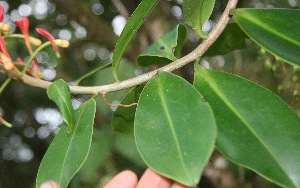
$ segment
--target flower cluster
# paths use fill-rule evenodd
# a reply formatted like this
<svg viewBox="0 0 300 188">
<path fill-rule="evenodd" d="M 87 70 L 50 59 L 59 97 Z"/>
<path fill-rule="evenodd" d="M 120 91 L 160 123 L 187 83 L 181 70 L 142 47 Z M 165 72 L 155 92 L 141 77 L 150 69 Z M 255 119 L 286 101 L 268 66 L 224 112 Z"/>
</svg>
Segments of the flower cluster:
<svg viewBox="0 0 300 188">
<path fill-rule="evenodd" d="M 5 83 L 0 86 L 0 94 L 4 89 L 9 82 L 10 82 L 11 78 L 20 78 L 23 74 L 28 73 L 34 77 L 38 79 L 42 77 L 39 71 L 39 65 L 36 55 L 44 48 L 49 45 L 52 45 L 54 51 L 57 57 L 61 57 L 58 50 L 58 46 L 65 48 L 69 47 L 69 41 L 64 40 L 56 39 L 47 31 L 45 29 L 39 28 L 36 29 L 36 32 L 41 35 L 48 39 L 48 41 L 44 43 L 39 39 L 30 36 L 29 29 L 30 24 L 28 18 L 24 17 L 14 22 L 21 31 L 22 34 L 9 34 L 10 30 L 10 26 L 8 24 L 2 23 L 4 18 L 4 9 L 0 4 L 0 73 L 2 72 L 6 73 L 9 77 Z M 24 62 L 22 58 L 18 58 L 14 61 L 11 57 L 6 47 L 5 39 L 14 37 L 23 38 L 30 57 L 28 61 Z M 12 125 L 7 122 L 0 115 L 0 124 L 3 124 L 9 127 Z M 37 46 L 34 49 L 33 46 Z"/>
<path fill-rule="evenodd" d="M 54 51 L 57 57 L 61 57 L 60 56 L 57 45 L 65 48 L 69 46 L 69 42 L 64 40 L 55 39 L 49 32 L 41 28 L 36 28 L 36 32 L 43 36 L 47 38 L 49 42 L 43 44 L 47 44 L 43 46 L 41 40 L 30 36 L 29 31 L 29 26 L 30 26 L 28 18 L 24 17 L 14 22 L 21 31 L 22 35 L 14 35 L 14 37 L 19 37 L 24 38 L 25 46 L 29 53 L 31 62 L 24 63 L 21 58 L 17 58 L 15 63 L 12 59 L 7 50 L 5 40 L 3 39 L 8 38 L 13 36 L 9 34 L 10 26 L 2 22 L 4 17 L 4 9 L 0 4 L 0 68 L 2 66 L 5 72 L 9 72 L 13 71 L 21 77 L 23 73 L 27 72 L 33 76 L 33 77 L 40 78 L 38 68 L 38 62 L 36 58 L 37 53 L 43 48 L 48 45 L 52 45 Z M 32 45 L 39 47 L 34 51 Z M 23 70 L 19 70 L 20 67 Z"/>
</svg>

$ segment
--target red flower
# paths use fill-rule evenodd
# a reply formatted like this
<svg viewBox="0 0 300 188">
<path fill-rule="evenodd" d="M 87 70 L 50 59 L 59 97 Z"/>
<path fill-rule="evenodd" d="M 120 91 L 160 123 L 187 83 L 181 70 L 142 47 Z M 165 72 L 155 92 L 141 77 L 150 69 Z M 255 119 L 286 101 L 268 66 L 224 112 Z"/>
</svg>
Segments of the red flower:
<svg viewBox="0 0 300 188">
<path fill-rule="evenodd" d="M 1 61 L 3 64 L 6 70 L 12 70 L 14 67 L 13 61 L 12 61 L 10 56 L 6 48 L 6 46 L 5 42 L 1 36 L 0 37 L 0 51 L 1 49 L 0 55 Z"/>
<path fill-rule="evenodd" d="M 10 28 L 11 27 L 7 24 L 2 23 L 2 22 L 4 18 L 4 9 L 0 4 L 0 30 L 5 32 L 9 32 Z"/>
<path fill-rule="evenodd" d="M 0 22 L 2 22 L 4 18 L 4 9 L 0 4 Z"/>
<path fill-rule="evenodd" d="M 38 33 L 43 36 L 47 38 L 50 42 L 52 46 L 55 53 L 56 53 L 57 57 L 61 57 L 60 56 L 57 45 L 55 43 L 55 39 L 52 34 L 47 31 L 44 29 L 40 28 L 36 28 L 37 33 Z"/>
<path fill-rule="evenodd" d="M 15 21 L 16 24 L 20 29 L 22 33 L 25 37 L 25 44 L 27 48 L 30 52 L 31 53 L 32 53 L 32 49 L 30 44 L 29 33 L 29 21 L 27 17 L 23 17 L 22 19 L 18 20 Z"/>
<path fill-rule="evenodd" d="M 6 48 L 6 44 L 2 37 L 0 37 L 0 49 L 4 54 L 5 56 L 10 57 L 10 56 Z"/>
<path fill-rule="evenodd" d="M 23 17 L 22 19 L 18 20 L 15 21 L 16 24 L 20 29 L 25 38 L 24 37 L 25 41 L 25 44 L 31 55 L 33 52 L 33 51 L 31 47 L 30 41 L 29 30 L 29 21 L 27 17 Z M 38 62 L 35 57 L 33 67 L 33 74 L 35 77 L 39 77 L 37 76 L 38 66 Z"/>
</svg>

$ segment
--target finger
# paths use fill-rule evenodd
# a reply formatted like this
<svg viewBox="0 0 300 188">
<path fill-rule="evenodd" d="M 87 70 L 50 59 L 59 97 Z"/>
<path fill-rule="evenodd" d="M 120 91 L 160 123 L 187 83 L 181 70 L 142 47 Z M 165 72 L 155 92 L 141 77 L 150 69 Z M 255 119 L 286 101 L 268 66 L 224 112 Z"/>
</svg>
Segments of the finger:
<svg viewBox="0 0 300 188">
<path fill-rule="evenodd" d="M 44 182 L 40 187 L 41 188 L 60 188 L 60 187 L 56 182 L 52 181 L 46 181 L 48 182 Z"/>
<path fill-rule="evenodd" d="M 176 182 L 172 184 L 174 185 L 171 186 L 171 188 L 190 188 L 186 186 Z"/>
<path fill-rule="evenodd" d="M 141 178 L 136 188 L 170 188 L 171 186 L 171 180 L 168 179 L 158 174 L 150 169 L 147 169 Z"/>
<path fill-rule="evenodd" d="M 104 188 L 135 188 L 137 184 L 138 180 L 138 179 L 135 173 L 134 173 L 131 171 L 127 170 L 122 172 L 117 175 L 104 186 Z"/>
</svg>

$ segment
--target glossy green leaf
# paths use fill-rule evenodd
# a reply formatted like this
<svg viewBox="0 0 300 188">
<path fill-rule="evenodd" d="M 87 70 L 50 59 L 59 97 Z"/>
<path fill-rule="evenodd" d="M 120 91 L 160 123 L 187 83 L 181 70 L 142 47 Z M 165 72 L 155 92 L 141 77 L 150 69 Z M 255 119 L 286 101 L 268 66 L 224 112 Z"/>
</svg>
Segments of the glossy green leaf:
<svg viewBox="0 0 300 188">
<path fill-rule="evenodd" d="M 300 37 L 299 33 L 300 27 L 300 10 L 290 9 L 237 9 L 232 11 L 235 19 L 239 25 L 245 32 L 249 37 L 259 45 L 266 49 L 271 53 L 275 55 L 289 63 L 296 65 L 300 65 Z"/>
<path fill-rule="evenodd" d="M 215 0 L 184 0 L 183 3 L 183 12 L 184 18 L 187 24 L 191 26 L 200 36 L 202 38 L 206 39 L 207 37 L 207 35 L 203 32 L 202 27 L 209 18 L 213 10 L 215 2 Z"/>
<path fill-rule="evenodd" d="M 74 111 L 72 106 L 70 94 L 70 90 L 68 84 L 62 80 L 57 80 L 54 82 L 48 87 L 47 92 L 49 99 L 53 100 L 55 102 L 59 109 L 62 115 L 62 116 L 68 127 L 68 131 L 71 132 L 74 125 Z"/>
<path fill-rule="evenodd" d="M 216 131 L 215 120 L 211 108 L 203 99 L 202 95 L 190 84 L 181 78 L 170 73 L 165 72 L 161 72 L 149 81 L 144 88 L 140 97 L 135 118 L 135 136 L 138 149 L 142 157 L 148 166 L 163 175 L 188 186 L 196 185 L 199 181 L 202 172 L 213 150 L 216 136 Z"/>
<path fill-rule="evenodd" d="M 112 126 L 115 131 L 127 134 L 133 134 L 134 126 L 134 119 L 137 106 L 133 105 L 134 106 L 127 107 L 119 106 L 115 112 L 112 119 Z M 145 85 L 140 85 L 130 90 L 129 92 L 122 101 L 121 104 L 130 104 L 137 103 L 140 95 L 144 86 Z"/>
<path fill-rule="evenodd" d="M 79 107 L 75 112 L 75 117 L 76 123 L 72 132 L 68 133 L 66 126 L 62 126 L 60 130 L 52 142 L 47 151 L 40 165 L 37 177 L 36 184 L 37 188 L 45 181 L 49 180 L 53 180 L 60 184 L 62 188 L 66 187 L 71 179 L 81 167 L 85 161 L 88 155 L 90 149 L 92 136 L 93 132 L 93 128 L 96 106 L 94 99 L 90 99 Z"/>
<path fill-rule="evenodd" d="M 118 40 L 113 54 L 112 63 L 113 74 L 116 80 L 119 81 L 118 76 L 118 68 L 123 54 L 126 48 L 133 37 L 134 35 L 143 23 L 145 20 L 156 6 L 159 1 L 160 0 L 143 0 L 136 9 L 132 15 L 127 22 Z"/>
<path fill-rule="evenodd" d="M 217 121 L 218 129 L 217 147 L 227 158 L 237 164 L 253 170 L 264 177 L 284 187 L 300 187 L 300 170 L 299 166 L 300 162 L 300 119 L 296 113 L 282 100 L 271 92 L 243 78 L 226 73 L 206 69 L 196 65 L 195 87 L 203 94 L 206 100 L 212 107 Z"/>
<path fill-rule="evenodd" d="M 140 55 L 138 56 L 137 60 L 137 64 L 141 66 L 147 66 L 155 64 L 165 63 L 169 63 L 176 60 L 180 57 L 180 53 L 187 34 L 187 31 L 184 25 L 180 24 L 164 35 L 154 43 Z"/>
<path fill-rule="evenodd" d="M 236 23 L 229 23 L 226 27 L 225 29 L 220 36 L 212 46 L 205 52 L 204 56 L 211 56 L 220 55 L 224 55 L 235 50 L 241 49 L 246 47 L 246 38 L 248 38 L 247 36 L 240 28 Z"/>
</svg>

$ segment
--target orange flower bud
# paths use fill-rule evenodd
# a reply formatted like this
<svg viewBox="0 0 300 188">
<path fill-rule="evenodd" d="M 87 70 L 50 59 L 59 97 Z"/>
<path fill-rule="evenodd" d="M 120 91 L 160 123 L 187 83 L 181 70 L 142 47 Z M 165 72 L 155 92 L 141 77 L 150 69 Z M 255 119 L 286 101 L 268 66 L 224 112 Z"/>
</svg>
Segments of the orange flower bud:
<svg viewBox="0 0 300 188">
<path fill-rule="evenodd" d="M 10 30 L 10 25 L 2 23 L 0 23 L 0 30 L 4 32 L 9 32 Z"/>
<path fill-rule="evenodd" d="M 70 46 L 70 42 L 66 40 L 56 39 L 55 42 L 56 45 L 61 47 L 64 48 L 68 48 Z"/>
<path fill-rule="evenodd" d="M 14 67 L 14 65 L 11 59 L 3 54 L 4 53 L 0 52 L 0 57 L 5 69 L 9 71 L 13 69 Z"/>
<path fill-rule="evenodd" d="M 41 40 L 36 38 L 30 37 L 30 43 L 36 46 L 39 46 L 43 43 L 42 42 Z"/>
<path fill-rule="evenodd" d="M 57 57 L 61 57 L 60 56 L 57 45 L 56 45 L 54 41 L 55 39 L 52 34 L 45 30 L 46 29 L 40 28 L 36 28 L 37 33 L 38 33 L 43 36 L 47 38 L 50 42 L 52 46 L 55 53 L 56 53 Z"/>
</svg>

